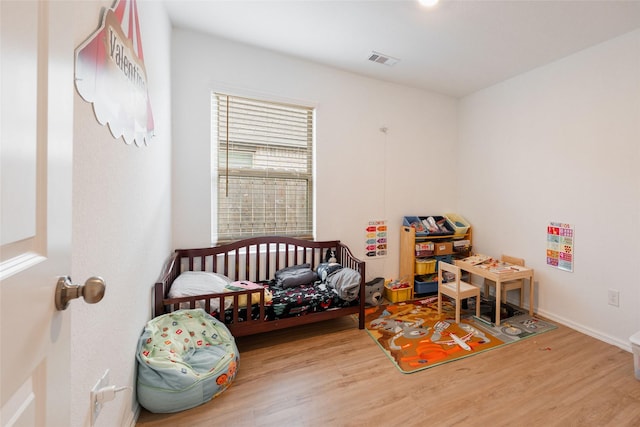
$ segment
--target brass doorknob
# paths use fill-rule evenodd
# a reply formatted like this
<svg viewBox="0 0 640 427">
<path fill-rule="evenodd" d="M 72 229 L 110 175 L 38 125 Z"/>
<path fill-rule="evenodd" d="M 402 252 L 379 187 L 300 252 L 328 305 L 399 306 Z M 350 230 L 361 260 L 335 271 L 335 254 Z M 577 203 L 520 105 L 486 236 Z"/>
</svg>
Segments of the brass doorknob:
<svg viewBox="0 0 640 427">
<path fill-rule="evenodd" d="M 70 276 L 66 276 L 64 277 L 59 277 L 56 288 L 55 297 L 55 305 L 57 310 L 65 310 L 71 300 L 82 296 L 87 303 L 92 304 L 96 303 L 102 300 L 105 292 L 105 281 L 100 277 L 91 277 L 86 281 L 84 285 L 73 285 Z"/>
</svg>

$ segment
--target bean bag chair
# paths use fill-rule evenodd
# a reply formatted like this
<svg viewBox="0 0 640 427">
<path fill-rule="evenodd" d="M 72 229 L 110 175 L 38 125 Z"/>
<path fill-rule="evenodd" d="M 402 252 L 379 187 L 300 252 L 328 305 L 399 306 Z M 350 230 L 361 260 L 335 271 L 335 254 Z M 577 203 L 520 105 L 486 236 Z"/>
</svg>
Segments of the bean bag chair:
<svg viewBox="0 0 640 427">
<path fill-rule="evenodd" d="M 138 364 L 137 383 L 137 393 L 139 404 L 151 412 L 158 413 L 172 413 L 195 407 L 218 396 L 230 386 L 236 375 L 239 361 L 239 354 L 233 337 L 225 325 L 201 309 L 180 310 L 151 319 L 147 324 L 139 340 L 136 355 Z"/>
</svg>

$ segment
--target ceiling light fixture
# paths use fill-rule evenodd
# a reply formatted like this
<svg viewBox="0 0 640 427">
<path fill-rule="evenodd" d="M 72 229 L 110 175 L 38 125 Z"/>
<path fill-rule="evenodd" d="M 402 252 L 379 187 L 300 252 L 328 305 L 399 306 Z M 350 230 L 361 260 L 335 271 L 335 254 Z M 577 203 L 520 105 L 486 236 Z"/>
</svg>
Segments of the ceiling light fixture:
<svg viewBox="0 0 640 427">
<path fill-rule="evenodd" d="M 418 2 L 421 6 L 428 7 L 430 8 L 435 6 L 438 4 L 439 0 L 418 0 Z"/>
</svg>

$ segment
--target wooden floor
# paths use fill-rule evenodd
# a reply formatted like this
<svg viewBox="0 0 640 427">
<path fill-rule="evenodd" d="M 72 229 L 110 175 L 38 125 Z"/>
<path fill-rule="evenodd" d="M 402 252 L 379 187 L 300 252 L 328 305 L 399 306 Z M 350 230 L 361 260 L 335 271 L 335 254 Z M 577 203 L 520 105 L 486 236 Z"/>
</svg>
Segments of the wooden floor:
<svg viewBox="0 0 640 427">
<path fill-rule="evenodd" d="M 234 383 L 223 395 L 199 407 L 176 414 L 152 414 L 142 409 L 137 427 L 171 426 L 458 426 L 640 426 L 640 382 L 633 376 L 633 358 L 630 353 L 565 327 L 472 357 L 411 374 L 400 373 L 364 330 L 359 330 L 351 317 L 237 339 L 241 357 L 238 374 Z"/>
</svg>

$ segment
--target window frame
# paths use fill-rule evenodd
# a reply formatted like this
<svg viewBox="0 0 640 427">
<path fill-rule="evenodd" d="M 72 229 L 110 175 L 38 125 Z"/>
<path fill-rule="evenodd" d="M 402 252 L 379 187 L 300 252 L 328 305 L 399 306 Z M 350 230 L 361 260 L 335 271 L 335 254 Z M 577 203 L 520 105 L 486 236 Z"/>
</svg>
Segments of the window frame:
<svg viewBox="0 0 640 427">
<path fill-rule="evenodd" d="M 246 238 L 267 235 L 278 235 L 312 240 L 315 234 L 315 146 L 316 110 L 315 106 L 305 103 L 275 100 L 263 97 L 236 95 L 226 91 L 211 91 L 211 153 L 212 205 L 211 216 L 212 230 L 211 234 L 212 244 L 220 244 Z M 223 168 L 222 162 L 228 162 L 228 159 L 221 159 L 221 145 L 227 142 L 220 142 L 226 137 L 227 129 L 218 131 L 221 125 L 220 118 L 226 110 L 227 104 L 221 107 L 224 111 L 220 112 L 218 107 L 221 97 L 227 97 L 231 100 L 239 100 L 257 103 L 264 106 L 270 106 L 274 108 L 298 109 L 306 114 L 304 118 L 304 125 L 300 129 L 306 128 L 304 136 L 307 145 L 283 147 L 290 150 L 304 152 L 305 157 L 302 162 L 306 164 L 304 172 L 277 170 L 268 167 L 262 168 Z M 277 227 L 278 221 L 274 222 L 275 226 L 271 231 L 266 225 L 261 231 L 246 231 L 232 235 L 220 232 L 220 225 L 222 220 L 221 205 L 220 199 L 226 190 L 226 184 L 221 181 L 221 177 L 272 180 L 278 179 L 306 181 L 305 200 L 305 207 L 300 209 L 304 216 L 300 215 L 297 224 L 303 224 L 302 231 L 293 230 L 287 231 Z M 256 143 L 254 147 L 264 147 L 268 150 L 283 149 L 276 143 L 265 142 L 264 144 Z M 254 152 L 259 148 L 253 148 L 250 142 L 241 151 Z M 230 139 L 228 148 L 242 146 L 242 143 L 237 144 Z M 284 159 L 287 157 L 274 155 L 275 159 Z M 229 129 L 229 135 L 234 134 Z"/>
</svg>

